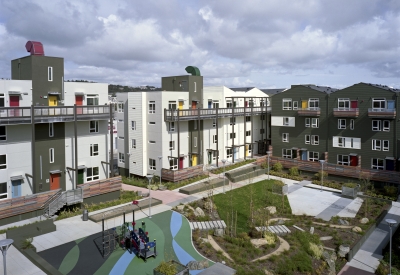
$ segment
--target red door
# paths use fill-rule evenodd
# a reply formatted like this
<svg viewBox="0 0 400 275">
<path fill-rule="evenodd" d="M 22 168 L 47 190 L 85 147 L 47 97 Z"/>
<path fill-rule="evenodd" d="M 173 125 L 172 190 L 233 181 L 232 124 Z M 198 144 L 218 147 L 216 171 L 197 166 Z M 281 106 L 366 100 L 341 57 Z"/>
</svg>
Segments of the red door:
<svg viewBox="0 0 400 275">
<path fill-rule="evenodd" d="M 10 95 L 10 107 L 19 107 L 19 96 L 14 96 Z M 10 114 L 12 116 L 19 116 L 19 110 L 17 109 L 11 109 Z"/>
<path fill-rule="evenodd" d="M 350 156 L 350 166 L 357 166 L 358 164 L 358 157 L 356 156 Z"/>
<path fill-rule="evenodd" d="M 192 109 L 196 109 L 197 103 L 196 101 L 192 101 Z"/>
<path fill-rule="evenodd" d="M 178 169 L 183 169 L 183 162 L 184 158 L 182 157 L 180 157 L 179 160 L 179 165 Z"/>
<path fill-rule="evenodd" d="M 80 96 L 76 95 L 75 98 L 76 98 L 75 103 L 78 106 L 82 106 L 83 104 L 83 96 L 79 95 Z M 83 113 L 82 110 L 83 112 L 82 108 L 77 108 L 77 114 L 81 114 Z"/>
<path fill-rule="evenodd" d="M 352 100 L 351 103 L 351 108 L 358 108 L 358 101 L 356 100 Z"/>
<path fill-rule="evenodd" d="M 60 173 L 55 173 L 57 174 L 50 174 L 50 190 L 53 190 L 60 189 L 60 175 L 61 177 Z"/>
</svg>

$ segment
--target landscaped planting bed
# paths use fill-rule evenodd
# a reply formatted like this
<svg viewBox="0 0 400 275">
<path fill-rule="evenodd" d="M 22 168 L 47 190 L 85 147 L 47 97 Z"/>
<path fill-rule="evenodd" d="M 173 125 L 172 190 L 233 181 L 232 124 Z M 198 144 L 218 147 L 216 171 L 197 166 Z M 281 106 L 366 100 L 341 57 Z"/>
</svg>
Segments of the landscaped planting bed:
<svg viewBox="0 0 400 275">
<path fill-rule="evenodd" d="M 210 190 L 214 188 L 220 187 L 223 186 L 224 182 L 224 179 L 212 179 L 210 182 L 208 181 L 203 182 L 199 183 L 179 189 L 179 192 L 185 194 L 189 195 L 200 192 Z M 226 180 L 225 184 L 229 184 L 230 183 Z"/>
</svg>

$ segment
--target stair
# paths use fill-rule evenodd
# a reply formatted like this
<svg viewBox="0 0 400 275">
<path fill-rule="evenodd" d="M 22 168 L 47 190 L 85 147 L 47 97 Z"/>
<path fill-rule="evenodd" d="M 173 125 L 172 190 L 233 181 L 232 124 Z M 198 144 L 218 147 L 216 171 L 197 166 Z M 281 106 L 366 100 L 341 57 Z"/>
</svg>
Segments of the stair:
<svg viewBox="0 0 400 275">
<path fill-rule="evenodd" d="M 47 205 L 45 207 L 45 211 L 44 216 L 48 218 L 50 218 L 58 211 L 63 207 L 66 205 L 71 205 L 83 202 L 83 190 L 80 188 L 78 188 L 74 190 L 70 190 L 62 192 L 61 191 L 55 195 L 52 199 L 48 201 Z"/>
</svg>

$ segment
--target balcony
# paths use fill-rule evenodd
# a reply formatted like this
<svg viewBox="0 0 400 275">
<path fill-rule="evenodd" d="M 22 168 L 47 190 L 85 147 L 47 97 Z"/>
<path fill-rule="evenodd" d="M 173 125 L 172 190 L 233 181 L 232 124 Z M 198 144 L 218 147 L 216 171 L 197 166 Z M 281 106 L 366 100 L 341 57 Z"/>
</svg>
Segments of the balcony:
<svg viewBox="0 0 400 275">
<path fill-rule="evenodd" d="M 0 125 L 32 124 L 32 117 L 34 117 L 34 123 L 68 122 L 70 121 L 74 121 L 75 114 L 74 110 L 74 106 L 63 106 L 51 107 L 36 106 L 32 107 L 10 107 L 0 108 Z M 109 119 L 110 113 L 110 105 L 101 105 L 99 106 L 82 106 L 76 107 L 76 117 L 77 121 L 96 120 L 100 120 Z"/>
<path fill-rule="evenodd" d="M 333 111 L 333 116 L 336 117 L 350 117 L 357 118 L 359 115 L 359 109 L 357 108 L 334 108 Z"/>
<path fill-rule="evenodd" d="M 186 109 L 178 110 L 164 109 L 164 121 L 186 121 L 195 120 L 202 119 L 200 120 L 207 119 L 215 119 L 218 114 L 218 118 L 225 117 L 232 117 L 232 116 L 236 117 L 248 115 L 258 115 L 265 114 L 266 110 L 269 114 L 271 111 L 271 107 L 267 107 L 263 106 L 264 107 L 241 107 L 229 108 L 207 109 Z"/>
<path fill-rule="evenodd" d="M 320 115 L 320 108 L 318 107 L 310 107 L 306 108 L 299 108 L 298 111 L 298 115 L 301 116 L 314 116 L 319 117 Z"/>
<path fill-rule="evenodd" d="M 396 115 L 396 109 L 392 108 L 391 109 L 385 108 L 369 108 L 368 111 L 368 116 L 371 118 L 382 118 L 391 119 L 395 119 Z"/>
</svg>

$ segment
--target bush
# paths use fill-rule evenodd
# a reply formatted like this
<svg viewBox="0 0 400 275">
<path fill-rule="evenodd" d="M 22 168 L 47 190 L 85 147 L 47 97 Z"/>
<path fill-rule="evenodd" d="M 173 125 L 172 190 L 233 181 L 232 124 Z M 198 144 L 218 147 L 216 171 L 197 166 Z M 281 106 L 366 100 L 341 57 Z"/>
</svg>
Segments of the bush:
<svg viewBox="0 0 400 275">
<path fill-rule="evenodd" d="M 356 188 L 357 186 L 357 184 L 355 183 L 349 182 L 342 185 L 345 187 L 352 188 Z"/>
<path fill-rule="evenodd" d="M 272 169 L 277 172 L 281 172 L 283 170 L 283 166 L 280 162 L 276 162 L 273 166 L 273 167 Z"/>
<path fill-rule="evenodd" d="M 323 247 L 321 245 L 317 245 L 314 243 L 310 242 L 310 250 L 312 251 L 313 255 L 316 259 L 320 259 L 322 255 L 323 251 Z"/>
<path fill-rule="evenodd" d="M 289 170 L 289 175 L 294 176 L 299 176 L 299 172 L 298 167 L 291 167 Z"/>
<path fill-rule="evenodd" d="M 320 180 L 322 179 L 322 174 L 324 179 L 325 179 L 328 177 L 328 173 L 324 171 L 325 172 L 319 171 L 321 172 L 316 173 L 314 176 L 315 179 Z"/>
<path fill-rule="evenodd" d="M 32 245 L 33 239 L 34 238 L 28 238 L 24 240 L 23 239 L 21 247 L 23 249 L 27 249 L 35 247 Z"/>
<path fill-rule="evenodd" d="M 156 271 L 166 275 L 174 275 L 178 272 L 176 267 L 174 263 L 170 262 L 168 262 L 162 261 L 155 269 Z"/>
<path fill-rule="evenodd" d="M 397 191 L 398 191 L 397 187 L 393 186 L 385 186 L 384 188 L 386 195 L 392 197 L 396 197 L 397 195 Z"/>
</svg>

